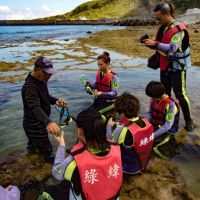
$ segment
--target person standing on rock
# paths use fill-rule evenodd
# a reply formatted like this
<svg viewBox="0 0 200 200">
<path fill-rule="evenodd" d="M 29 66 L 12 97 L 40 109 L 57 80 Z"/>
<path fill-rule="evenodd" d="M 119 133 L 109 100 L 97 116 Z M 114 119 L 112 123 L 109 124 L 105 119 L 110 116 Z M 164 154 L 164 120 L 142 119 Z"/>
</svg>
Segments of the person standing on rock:
<svg viewBox="0 0 200 200">
<path fill-rule="evenodd" d="M 28 143 L 27 147 L 28 153 L 40 153 L 44 155 L 44 159 L 48 162 L 52 162 L 54 160 L 54 156 L 52 152 L 52 146 L 49 140 L 48 135 L 48 131 L 53 134 L 56 134 L 60 129 L 58 125 L 49 118 L 51 111 L 50 105 L 56 104 L 59 108 L 66 104 L 63 99 L 59 99 L 55 98 L 50 95 L 48 90 L 47 83 L 49 79 L 54 72 L 55 71 L 53 67 L 52 63 L 48 58 L 44 57 L 39 57 L 34 64 L 34 69 L 27 77 L 21 91 L 23 103 L 24 112 L 23 121 L 23 126 L 25 133 L 28 138 Z"/>
<path fill-rule="evenodd" d="M 193 121 L 191 117 L 190 106 L 190 102 L 186 93 L 186 72 L 187 68 L 191 66 L 190 54 L 189 35 L 187 30 L 184 24 L 177 22 L 174 18 L 174 8 L 173 4 L 169 3 L 157 3 L 154 9 L 154 14 L 156 19 L 161 25 L 157 33 L 156 40 L 148 38 L 143 40 L 144 44 L 148 47 L 156 50 L 156 58 L 157 64 L 160 68 L 160 81 L 165 87 L 167 93 L 170 97 L 172 88 L 176 97 L 179 101 L 184 116 L 185 124 L 185 128 L 187 131 L 191 131 L 194 129 L 194 125 Z"/>
</svg>

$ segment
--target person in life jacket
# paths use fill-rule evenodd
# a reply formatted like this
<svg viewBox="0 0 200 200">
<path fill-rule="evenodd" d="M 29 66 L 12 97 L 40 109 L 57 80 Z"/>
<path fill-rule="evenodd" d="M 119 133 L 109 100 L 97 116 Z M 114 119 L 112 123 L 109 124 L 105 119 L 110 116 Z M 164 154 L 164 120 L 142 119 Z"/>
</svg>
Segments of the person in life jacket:
<svg viewBox="0 0 200 200">
<path fill-rule="evenodd" d="M 58 143 L 59 144 L 53 168 L 52 173 L 55 178 L 59 180 L 68 180 L 71 184 L 69 195 L 69 200 L 76 199 L 98 200 L 117 199 L 119 195 L 122 182 L 122 166 L 120 152 L 120 148 L 118 144 L 108 141 L 106 137 L 106 125 L 103 121 L 100 113 L 90 111 L 86 110 L 79 113 L 76 120 L 77 126 L 77 133 L 79 140 L 75 146 L 72 149 L 69 156 L 65 158 L 65 146 L 64 133 L 59 137 L 54 136 Z M 52 199 L 54 199 L 53 195 L 50 194 Z"/>
<path fill-rule="evenodd" d="M 192 131 L 195 126 L 191 117 L 190 108 L 190 103 L 188 97 L 186 93 L 186 72 L 187 68 L 191 66 L 190 53 L 189 35 L 187 30 L 184 24 L 177 22 L 174 18 L 174 8 L 173 4 L 169 3 L 157 3 L 154 9 L 154 14 L 156 19 L 161 25 L 157 33 L 155 40 L 150 38 L 144 40 L 144 44 L 148 47 L 156 50 L 157 57 L 160 69 L 160 79 L 161 83 L 165 86 L 167 94 L 170 96 L 172 87 L 176 97 L 178 99 L 183 112 L 185 123 L 185 129 L 188 131 Z"/>
<path fill-rule="evenodd" d="M 102 113 L 109 111 L 114 108 L 114 104 L 113 103 L 118 93 L 119 87 L 119 81 L 116 73 L 111 70 L 110 67 L 110 62 L 111 60 L 108 52 L 103 52 L 103 54 L 102 54 L 97 57 L 97 61 L 99 69 L 96 75 L 96 77 L 95 81 L 91 82 L 87 82 L 87 83 L 86 87 L 90 87 L 95 90 L 96 90 L 93 95 L 95 96 L 94 103 L 88 108 L 91 109 L 96 109 L 96 110 L 101 112 Z"/>
<path fill-rule="evenodd" d="M 180 112 L 179 105 L 170 97 L 166 94 L 165 86 L 161 83 L 156 81 L 151 81 L 146 87 L 145 91 L 147 96 L 148 96 L 152 99 L 151 100 L 149 108 L 149 120 L 154 127 L 155 146 L 160 144 L 164 144 L 164 143 L 169 141 L 171 135 L 176 134 L 178 131 Z M 156 148 L 153 150 L 157 150 Z"/>
<path fill-rule="evenodd" d="M 134 96 L 128 93 L 123 93 L 121 96 L 117 97 L 114 106 L 115 110 L 119 115 L 120 121 L 115 123 L 111 117 L 109 120 L 107 126 L 107 137 L 111 139 L 120 144 L 121 150 L 122 162 L 123 168 L 123 172 L 131 174 L 134 174 L 145 170 L 151 155 L 152 148 L 154 141 L 153 127 L 148 121 L 148 120 L 142 117 L 139 117 L 140 103 L 138 99 Z M 114 130 L 112 130 L 114 126 L 116 126 Z"/>
</svg>

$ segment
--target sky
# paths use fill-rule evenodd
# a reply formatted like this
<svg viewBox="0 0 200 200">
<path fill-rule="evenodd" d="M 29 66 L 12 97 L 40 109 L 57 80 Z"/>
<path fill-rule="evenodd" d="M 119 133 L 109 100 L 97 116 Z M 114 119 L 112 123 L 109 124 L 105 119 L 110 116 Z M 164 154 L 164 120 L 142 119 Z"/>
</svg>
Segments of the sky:
<svg viewBox="0 0 200 200">
<path fill-rule="evenodd" d="M 50 16 L 54 15 L 63 14 L 72 10 L 79 5 L 86 2 L 91 1 L 92 0 L 0 0 L 0 20 L 6 20 L 27 19 L 31 19 Z"/>
</svg>

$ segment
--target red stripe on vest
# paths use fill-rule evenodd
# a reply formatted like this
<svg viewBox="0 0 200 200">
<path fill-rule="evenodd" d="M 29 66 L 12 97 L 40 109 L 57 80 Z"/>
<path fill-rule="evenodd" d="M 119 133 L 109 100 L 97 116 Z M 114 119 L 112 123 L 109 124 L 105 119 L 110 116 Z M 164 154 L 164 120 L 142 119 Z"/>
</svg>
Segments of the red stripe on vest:
<svg viewBox="0 0 200 200">
<path fill-rule="evenodd" d="M 187 30 L 184 24 L 181 23 L 169 29 L 164 35 L 161 41 L 159 42 L 167 44 L 170 43 L 171 40 L 174 34 L 183 30 L 184 30 L 188 31 Z M 163 56 L 161 53 L 160 56 L 160 69 L 163 71 L 167 70 L 169 65 L 169 63 L 166 56 Z M 157 36 L 158 38 L 158 34 L 157 32 Z"/>
<path fill-rule="evenodd" d="M 102 71 L 98 70 L 96 77 L 97 90 L 103 92 L 107 92 L 111 91 L 111 81 L 113 76 L 117 74 L 113 72 L 109 72 L 103 76 L 102 80 L 101 77 L 101 72 Z"/>
<path fill-rule="evenodd" d="M 165 118 L 166 114 L 165 111 L 167 104 L 169 104 L 174 101 L 169 97 L 167 97 L 162 99 L 157 103 L 154 99 L 151 104 L 152 112 L 152 123 L 157 126 L 161 125 L 162 126 L 165 122 Z"/>
<path fill-rule="evenodd" d="M 153 131 L 154 129 L 152 125 L 144 118 L 141 119 L 145 122 L 146 126 L 142 128 L 135 124 L 136 123 L 131 123 L 128 127 L 132 135 L 134 143 L 134 145 L 132 146 L 138 155 L 139 159 L 140 159 L 141 169 L 142 170 L 144 170 L 146 167 L 148 163 L 151 153 L 152 148 L 154 141 L 154 136 Z M 124 119 L 120 122 L 123 124 L 126 124 L 130 122 L 128 119 Z"/>
<path fill-rule="evenodd" d="M 122 181 L 122 167 L 120 151 L 120 147 L 112 145 L 109 152 L 106 156 L 97 156 L 92 154 L 86 150 L 81 153 L 74 156 L 78 169 L 80 176 L 82 188 L 84 195 L 87 200 L 94 200 L 110 199 L 114 197 L 119 191 L 121 187 Z M 72 152 L 79 149 L 83 147 L 83 143 L 82 145 L 80 141 L 72 150 Z M 98 196 L 97 194 L 98 191 Z"/>
</svg>

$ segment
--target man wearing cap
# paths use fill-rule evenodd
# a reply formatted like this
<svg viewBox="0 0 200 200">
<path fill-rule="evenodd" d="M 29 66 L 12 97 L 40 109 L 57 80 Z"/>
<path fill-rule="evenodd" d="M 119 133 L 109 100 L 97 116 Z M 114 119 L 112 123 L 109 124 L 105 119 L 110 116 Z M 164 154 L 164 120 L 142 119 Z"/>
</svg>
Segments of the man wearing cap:
<svg viewBox="0 0 200 200">
<path fill-rule="evenodd" d="M 28 138 L 28 142 L 27 147 L 28 153 L 40 153 L 44 155 L 44 159 L 48 162 L 53 162 L 54 156 L 52 153 L 52 146 L 49 140 L 48 135 L 48 131 L 52 133 L 52 134 L 56 134 L 60 129 L 58 125 L 49 118 L 51 111 L 50 105 L 56 104 L 59 108 L 65 104 L 64 100 L 55 98 L 50 95 L 48 90 L 47 83 L 52 74 L 55 72 L 52 63 L 49 58 L 43 57 L 39 57 L 35 62 L 33 71 L 28 75 L 23 86 L 21 91 L 22 95 L 23 104 L 24 110 L 23 122 L 23 126 L 25 133 Z"/>
</svg>

